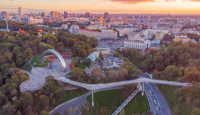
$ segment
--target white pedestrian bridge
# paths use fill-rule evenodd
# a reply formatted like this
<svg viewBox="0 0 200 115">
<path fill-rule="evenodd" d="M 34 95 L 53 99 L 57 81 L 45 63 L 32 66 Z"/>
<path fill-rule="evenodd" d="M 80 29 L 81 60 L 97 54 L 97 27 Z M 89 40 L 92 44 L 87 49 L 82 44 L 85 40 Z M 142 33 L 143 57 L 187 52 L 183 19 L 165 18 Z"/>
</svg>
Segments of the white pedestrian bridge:
<svg viewBox="0 0 200 115">
<path fill-rule="evenodd" d="M 182 86 L 191 86 L 191 84 L 189 83 L 183 83 L 172 81 L 158 80 L 146 78 L 140 78 L 132 80 L 123 81 L 110 83 L 93 84 L 80 83 L 80 82 L 70 80 L 70 79 L 63 77 L 58 77 L 53 79 L 55 79 L 55 80 L 63 82 L 74 85 L 79 86 L 85 88 L 89 90 L 97 90 L 105 88 L 114 87 L 119 86 L 132 84 L 137 83 L 146 83 L 144 82 L 151 83 L 160 84 L 167 85 Z"/>
</svg>

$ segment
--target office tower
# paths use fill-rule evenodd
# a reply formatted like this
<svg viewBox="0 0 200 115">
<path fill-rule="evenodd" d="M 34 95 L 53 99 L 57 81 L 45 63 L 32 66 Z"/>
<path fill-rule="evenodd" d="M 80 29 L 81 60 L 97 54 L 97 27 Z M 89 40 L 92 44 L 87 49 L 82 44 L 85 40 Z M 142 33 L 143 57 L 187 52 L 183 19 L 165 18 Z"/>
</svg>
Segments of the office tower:
<svg viewBox="0 0 200 115">
<path fill-rule="evenodd" d="M 105 19 L 109 18 L 109 14 L 110 13 L 106 12 L 104 14 L 104 19 Z"/>
<path fill-rule="evenodd" d="M 68 12 L 64 11 L 64 18 L 68 18 Z"/>
<path fill-rule="evenodd" d="M 90 12 L 86 12 L 85 14 L 85 18 L 90 18 L 91 16 Z"/>
<path fill-rule="evenodd" d="M 91 14 L 91 18 L 94 18 L 94 14 Z"/>
<path fill-rule="evenodd" d="M 46 16 L 46 12 L 41 12 L 41 16 L 44 17 Z"/>
<path fill-rule="evenodd" d="M 58 17 L 58 12 L 53 11 L 51 12 L 50 13 L 51 19 L 57 19 Z"/>
<path fill-rule="evenodd" d="M 106 27 L 106 20 L 103 19 L 103 17 L 99 17 L 101 18 L 95 21 L 95 25 L 102 26 L 102 27 Z"/>
<path fill-rule="evenodd" d="M 1 18 L 4 19 L 6 19 L 4 18 L 9 15 L 8 14 L 6 11 L 2 11 L 1 14 Z"/>
<path fill-rule="evenodd" d="M 18 14 L 19 16 L 23 15 L 23 13 L 21 7 L 19 7 L 18 10 Z"/>
</svg>

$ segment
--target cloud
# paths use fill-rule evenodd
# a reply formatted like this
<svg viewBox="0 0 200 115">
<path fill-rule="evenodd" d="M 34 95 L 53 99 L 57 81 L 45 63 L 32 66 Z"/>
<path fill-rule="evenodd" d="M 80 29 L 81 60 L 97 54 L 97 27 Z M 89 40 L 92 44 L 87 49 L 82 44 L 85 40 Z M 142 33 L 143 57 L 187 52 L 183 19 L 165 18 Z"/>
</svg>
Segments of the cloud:
<svg viewBox="0 0 200 115">
<path fill-rule="evenodd" d="M 155 0 L 108 0 L 114 2 L 119 2 L 123 4 L 137 4 L 141 2 L 155 2 Z M 107 1 L 105 0 L 100 0 L 103 1 Z"/>
<path fill-rule="evenodd" d="M 189 1 L 194 2 L 200 2 L 200 0 L 183 0 L 183 2 Z"/>
</svg>

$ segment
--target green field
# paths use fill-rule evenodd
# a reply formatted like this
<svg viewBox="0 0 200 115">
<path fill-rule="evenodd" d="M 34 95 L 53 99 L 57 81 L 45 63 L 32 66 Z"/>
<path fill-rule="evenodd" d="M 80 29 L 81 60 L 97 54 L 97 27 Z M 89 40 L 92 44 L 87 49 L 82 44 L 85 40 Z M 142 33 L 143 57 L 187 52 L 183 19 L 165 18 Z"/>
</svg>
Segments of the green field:
<svg viewBox="0 0 200 115">
<path fill-rule="evenodd" d="M 32 66 L 36 67 L 42 67 L 47 66 L 48 63 L 44 61 L 44 62 L 40 64 L 39 61 L 40 56 L 38 54 L 36 55 L 35 56 L 31 62 L 32 65 L 34 62 L 37 64 Z"/>
<path fill-rule="evenodd" d="M 147 112 L 151 109 L 150 108 L 147 97 L 145 96 L 147 95 L 141 96 L 141 92 L 138 92 L 138 93 L 131 101 L 124 109 L 125 109 L 125 115 L 140 114 L 142 114 Z"/>
<path fill-rule="evenodd" d="M 88 67 L 88 66 L 82 63 L 79 65 L 79 68 L 84 69 Z"/>
<path fill-rule="evenodd" d="M 124 89 L 119 89 L 109 90 L 98 92 L 94 94 L 94 108 L 89 111 L 93 111 L 91 112 L 95 114 L 96 112 L 97 110 L 99 114 L 101 110 L 103 113 L 103 115 L 110 115 L 121 105 L 134 90 L 134 89 L 127 90 L 123 88 Z M 149 109 L 148 101 L 147 101 L 146 97 L 141 97 L 141 95 L 140 91 L 136 97 L 136 100 L 134 97 L 133 101 L 131 101 L 125 109 L 126 113 L 129 113 L 125 115 L 132 115 L 131 113 L 143 113 Z M 87 101 L 90 103 L 92 103 L 92 99 L 91 95 L 87 97 Z M 135 109 L 131 109 L 131 108 L 135 107 Z M 140 105 L 141 107 L 141 108 L 139 107 Z"/>
<path fill-rule="evenodd" d="M 174 106 L 176 106 L 176 104 L 179 108 L 179 115 L 190 115 L 191 111 L 191 107 L 188 105 L 186 101 L 185 101 L 182 103 L 179 102 L 177 97 L 174 92 L 177 88 L 180 88 L 176 86 L 170 86 L 164 85 L 161 87 L 159 87 L 160 91 L 163 95 L 165 98 L 166 96 L 166 100 L 169 106 L 171 111 L 173 112 L 174 110 Z M 186 91 L 182 90 L 184 91 L 180 94 L 182 95 L 186 95 Z"/>
</svg>

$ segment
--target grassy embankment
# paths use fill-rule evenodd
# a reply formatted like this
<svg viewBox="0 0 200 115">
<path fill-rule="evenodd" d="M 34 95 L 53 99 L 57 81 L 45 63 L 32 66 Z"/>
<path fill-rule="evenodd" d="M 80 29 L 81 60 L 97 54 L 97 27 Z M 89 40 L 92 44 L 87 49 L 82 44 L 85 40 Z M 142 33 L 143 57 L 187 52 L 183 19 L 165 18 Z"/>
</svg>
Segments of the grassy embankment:
<svg viewBox="0 0 200 115">
<path fill-rule="evenodd" d="M 185 100 L 183 103 L 181 103 L 179 102 L 177 97 L 174 92 L 177 88 L 180 88 L 176 86 L 170 86 L 164 85 L 160 87 L 158 87 L 161 92 L 165 98 L 169 106 L 171 111 L 173 112 L 174 110 L 174 106 L 176 106 L 176 104 L 179 108 L 179 115 L 189 115 L 191 112 L 191 108 L 187 103 Z M 183 90 L 181 94 L 182 95 L 186 95 L 186 91 Z"/>
<path fill-rule="evenodd" d="M 134 90 L 135 89 L 128 90 L 130 91 L 125 91 L 124 87 L 123 89 L 119 89 L 109 90 L 98 92 L 94 94 L 94 103 L 95 107 L 89 111 L 91 111 L 95 114 L 96 112 L 97 110 L 99 114 L 102 109 L 104 115 L 110 115 L 121 105 Z M 135 113 L 140 114 L 144 113 L 150 109 L 146 96 L 142 97 L 140 91 L 133 99 L 125 108 L 125 114 L 128 115 L 137 114 Z M 92 103 L 92 99 L 91 94 L 89 97 L 88 95 L 87 101 L 90 103 Z M 127 94 L 124 94 L 125 93 Z M 104 109 L 105 108 L 107 109 Z"/>
</svg>

